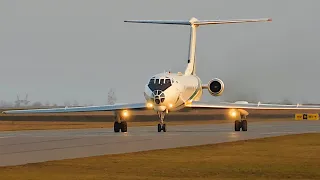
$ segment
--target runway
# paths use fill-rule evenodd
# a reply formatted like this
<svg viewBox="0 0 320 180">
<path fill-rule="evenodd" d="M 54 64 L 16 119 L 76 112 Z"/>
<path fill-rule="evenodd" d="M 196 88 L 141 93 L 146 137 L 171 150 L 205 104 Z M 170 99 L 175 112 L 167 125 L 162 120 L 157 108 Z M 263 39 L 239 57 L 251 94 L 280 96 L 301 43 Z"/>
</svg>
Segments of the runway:
<svg viewBox="0 0 320 180">
<path fill-rule="evenodd" d="M 82 157 L 142 151 L 148 150 L 180 147 L 233 141 L 291 134 L 316 132 L 320 132 L 320 121 L 287 121 L 283 122 L 249 122 L 247 132 L 234 132 L 234 123 L 202 125 L 170 126 L 168 123 L 168 129 L 166 133 L 159 133 L 156 126 L 146 127 L 128 127 L 128 133 L 114 133 L 112 128 L 104 129 L 59 130 L 0 132 L 0 166 L 20 165 L 22 164 Z"/>
</svg>

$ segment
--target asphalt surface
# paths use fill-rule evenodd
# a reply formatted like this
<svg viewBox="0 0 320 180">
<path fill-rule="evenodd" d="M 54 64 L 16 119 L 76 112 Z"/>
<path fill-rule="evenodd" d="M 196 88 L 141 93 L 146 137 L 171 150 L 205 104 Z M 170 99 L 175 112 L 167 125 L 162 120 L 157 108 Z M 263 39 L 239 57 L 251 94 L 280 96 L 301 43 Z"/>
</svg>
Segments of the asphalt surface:
<svg viewBox="0 0 320 180">
<path fill-rule="evenodd" d="M 320 132 L 320 121 L 288 121 L 284 122 L 249 122 L 247 132 L 234 132 L 234 123 L 223 124 L 201 125 L 171 126 L 167 126 L 167 133 L 159 133 L 156 126 L 146 127 L 128 127 L 128 133 L 114 133 L 112 128 L 104 129 L 61 130 L 20 131 L 10 132 L 0 132 L 0 166 L 22 165 L 22 164 L 65 159 L 93 156 L 108 154 L 114 154 L 159 149 L 208 144 L 266 137 L 283 135 L 316 132 Z"/>
</svg>

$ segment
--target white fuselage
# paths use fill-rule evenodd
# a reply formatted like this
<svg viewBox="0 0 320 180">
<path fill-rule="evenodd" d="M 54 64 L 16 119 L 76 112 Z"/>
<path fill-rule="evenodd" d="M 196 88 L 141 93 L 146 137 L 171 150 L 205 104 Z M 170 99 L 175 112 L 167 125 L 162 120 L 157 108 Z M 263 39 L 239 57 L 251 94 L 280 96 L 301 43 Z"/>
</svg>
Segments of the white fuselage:
<svg viewBox="0 0 320 180">
<path fill-rule="evenodd" d="M 199 77 L 195 75 L 186 75 L 179 73 L 172 73 L 166 72 L 168 73 L 163 73 L 153 76 L 145 86 L 145 90 L 144 92 L 145 98 L 148 104 L 156 111 L 176 111 L 184 108 L 184 104 L 195 100 L 196 101 L 200 99 L 202 94 L 202 86 L 201 81 Z"/>
</svg>

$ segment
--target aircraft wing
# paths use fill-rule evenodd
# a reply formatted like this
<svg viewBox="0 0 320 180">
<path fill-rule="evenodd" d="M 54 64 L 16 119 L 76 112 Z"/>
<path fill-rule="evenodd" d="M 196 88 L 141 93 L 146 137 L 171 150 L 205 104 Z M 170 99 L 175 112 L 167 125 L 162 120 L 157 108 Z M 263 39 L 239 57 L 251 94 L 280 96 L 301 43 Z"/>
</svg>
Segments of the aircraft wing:
<svg viewBox="0 0 320 180">
<path fill-rule="evenodd" d="M 43 113 L 59 113 L 78 112 L 85 112 L 104 111 L 109 111 L 124 110 L 143 109 L 147 108 L 147 107 L 146 103 L 136 103 L 128 104 L 130 103 L 126 104 L 122 104 L 108 105 L 97 106 L 77 107 L 73 107 L 67 108 L 69 107 L 62 108 L 58 108 L 40 109 L 36 109 L 16 110 L 12 110 L 4 111 L 1 113 L 6 114 L 24 114 Z"/>
<path fill-rule="evenodd" d="M 320 106 L 308 105 L 299 105 L 301 104 L 293 105 L 271 104 L 253 103 L 231 103 L 225 102 L 211 103 L 193 102 L 185 105 L 187 106 L 185 107 L 196 108 L 205 108 L 224 109 L 259 109 L 263 110 L 267 109 L 280 110 L 290 109 L 295 110 L 320 110 Z"/>
</svg>

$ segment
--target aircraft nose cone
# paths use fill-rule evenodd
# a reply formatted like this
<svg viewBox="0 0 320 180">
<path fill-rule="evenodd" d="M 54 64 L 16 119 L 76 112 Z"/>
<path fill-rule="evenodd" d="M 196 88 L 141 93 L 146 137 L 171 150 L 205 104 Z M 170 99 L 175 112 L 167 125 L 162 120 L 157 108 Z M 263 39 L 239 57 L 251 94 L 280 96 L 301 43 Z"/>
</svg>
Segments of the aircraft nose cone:
<svg viewBox="0 0 320 180">
<path fill-rule="evenodd" d="M 152 97 L 154 100 L 155 104 L 159 105 L 159 104 L 163 103 L 165 99 L 165 95 L 163 91 L 159 90 L 155 90 L 154 92 L 153 90 L 152 96 L 154 97 Z"/>
</svg>

